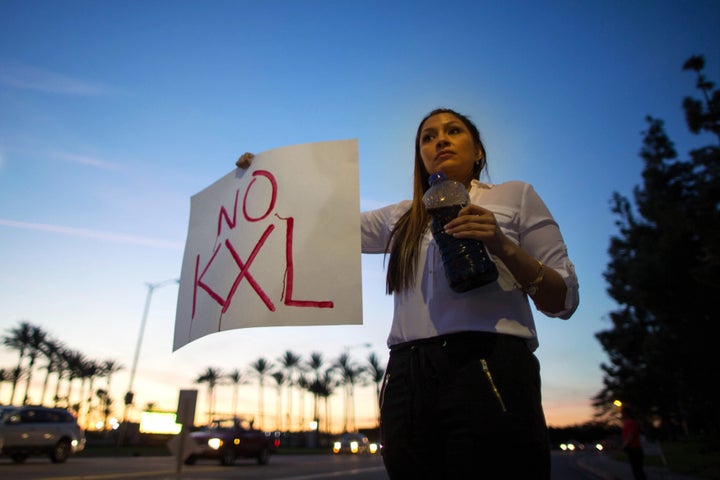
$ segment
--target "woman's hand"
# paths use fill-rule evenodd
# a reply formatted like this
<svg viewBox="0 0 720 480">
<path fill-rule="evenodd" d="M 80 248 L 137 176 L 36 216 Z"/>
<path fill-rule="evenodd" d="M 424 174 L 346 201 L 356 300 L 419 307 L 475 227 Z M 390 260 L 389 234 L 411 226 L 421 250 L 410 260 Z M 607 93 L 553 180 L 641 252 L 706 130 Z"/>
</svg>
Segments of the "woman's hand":
<svg viewBox="0 0 720 480">
<path fill-rule="evenodd" d="M 505 265 L 513 276 L 517 285 L 526 287 L 533 282 L 538 282 L 532 299 L 538 309 L 548 312 L 559 312 L 563 310 L 567 287 L 559 273 L 550 267 L 543 265 L 503 233 L 499 226 L 493 213 L 488 210 L 473 204 L 469 204 L 460 210 L 457 217 L 446 224 L 445 232 L 458 238 L 472 238 L 483 242 L 489 253 L 499 258 Z"/>
<path fill-rule="evenodd" d="M 239 168 L 248 169 L 251 165 L 252 161 L 254 157 L 254 154 L 247 152 L 245 152 L 240 156 L 236 162 L 236 166 Z"/>
<path fill-rule="evenodd" d="M 504 249 L 512 248 L 511 241 L 501 230 L 492 211 L 473 204 L 469 204 L 460 210 L 457 217 L 449 222 L 445 226 L 445 232 L 458 238 L 469 238 L 481 241 L 485 244 L 489 252 L 503 258 Z"/>
</svg>

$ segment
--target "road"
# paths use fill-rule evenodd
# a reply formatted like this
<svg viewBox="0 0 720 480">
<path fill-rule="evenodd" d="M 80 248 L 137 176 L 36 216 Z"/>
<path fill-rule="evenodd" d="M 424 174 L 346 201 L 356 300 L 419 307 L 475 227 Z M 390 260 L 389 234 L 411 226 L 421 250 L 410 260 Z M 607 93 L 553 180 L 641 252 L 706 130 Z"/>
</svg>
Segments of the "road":
<svg viewBox="0 0 720 480">
<path fill-rule="evenodd" d="M 251 459 L 240 459 L 234 466 L 224 467 L 214 461 L 202 460 L 191 466 L 183 465 L 179 476 L 174 457 L 130 457 L 72 458 L 63 464 L 53 464 L 45 457 L 32 457 L 22 464 L 14 464 L 6 457 L 0 458 L 0 478 L 4 480 L 206 480 L 240 478 L 247 480 L 327 480 L 341 479 L 364 480 L 388 480 L 380 456 L 288 455 L 274 455 L 268 465 L 261 466 Z M 598 478 L 580 470 L 576 465 L 577 455 L 560 452 L 553 452 L 553 480 L 590 480 Z"/>
</svg>

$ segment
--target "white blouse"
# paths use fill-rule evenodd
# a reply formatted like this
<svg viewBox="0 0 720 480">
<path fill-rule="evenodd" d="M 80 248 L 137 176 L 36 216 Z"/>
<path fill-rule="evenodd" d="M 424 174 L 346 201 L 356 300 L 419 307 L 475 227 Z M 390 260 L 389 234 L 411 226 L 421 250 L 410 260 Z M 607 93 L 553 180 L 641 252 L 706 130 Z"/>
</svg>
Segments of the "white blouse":
<svg viewBox="0 0 720 480">
<path fill-rule="evenodd" d="M 497 257 L 493 257 L 498 267 L 499 276 L 497 281 L 464 293 L 458 293 L 451 290 L 446 278 L 440 252 L 429 228 L 422 239 L 414 289 L 394 293 L 394 315 L 391 329 L 387 342 L 389 346 L 409 341 L 463 331 L 486 331 L 513 335 L 526 339 L 532 352 L 539 346 L 534 321 L 527 295 L 515 287 L 514 277 Z M 485 184 L 473 179 L 470 191 L 471 202 L 492 211 L 503 233 L 530 254 L 558 272 L 564 280 L 567 287 L 564 310 L 554 313 L 542 312 L 547 316 L 568 319 L 575 311 L 579 302 L 578 281 L 558 226 L 545 204 L 530 184 L 518 181 L 512 181 L 496 185 Z M 362 253 L 383 253 L 391 231 L 400 216 L 409 209 L 411 202 L 407 200 L 396 204 L 361 213 Z"/>
</svg>

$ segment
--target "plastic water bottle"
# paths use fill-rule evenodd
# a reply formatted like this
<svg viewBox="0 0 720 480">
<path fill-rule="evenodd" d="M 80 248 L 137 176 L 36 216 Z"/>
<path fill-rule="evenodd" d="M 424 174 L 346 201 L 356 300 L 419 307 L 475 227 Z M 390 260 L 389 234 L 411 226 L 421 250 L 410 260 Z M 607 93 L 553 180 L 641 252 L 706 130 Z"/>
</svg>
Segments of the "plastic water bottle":
<svg viewBox="0 0 720 480">
<path fill-rule="evenodd" d="M 490 257 L 484 244 L 480 241 L 473 239 L 462 239 L 456 238 L 444 232 L 443 226 L 456 217 L 461 208 L 469 203 L 470 198 L 465 186 L 459 182 L 447 179 L 443 172 L 436 172 L 429 177 L 430 187 L 423 196 L 423 201 L 428 212 L 432 218 L 431 231 L 440 250 L 447 279 L 452 290 L 459 292 L 465 292 L 492 282 L 496 280 L 498 276 L 497 267 Z"/>
</svg>

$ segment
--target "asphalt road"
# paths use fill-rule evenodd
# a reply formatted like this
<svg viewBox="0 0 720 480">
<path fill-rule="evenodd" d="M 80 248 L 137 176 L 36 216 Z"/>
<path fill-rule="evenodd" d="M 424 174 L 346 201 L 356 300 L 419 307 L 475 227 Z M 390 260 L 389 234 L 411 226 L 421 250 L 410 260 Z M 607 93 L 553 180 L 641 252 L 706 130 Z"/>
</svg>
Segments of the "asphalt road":
<svg viewBox="0 0 720 480">
<path fill-rule="evenodd" d="M 72 458 L 63 464 L 53 464 L 45 457 L 32 457 L 22 464 L 14 464 L 6 457 L 0 458 L 0 479 L 8 480 L 206 480 L 240 478 L 247 480 L 313 480 L 336 479 L 369 480 L 388 480 L 380 456 L 335 456 L 329 455 L 274 455 L 268 465 L 260 466 L 252 459 L 241 459 L 233 466 L 224 467 L 212 460 L 200 460 L 193 466 L 182 465 L 179 475 L 174 457 L 130 457 Z M 577 456 L 560 452 L 553 452 L 553 480 L 586 480 L 598 478 L 577 467 Z"/>
</svg>

